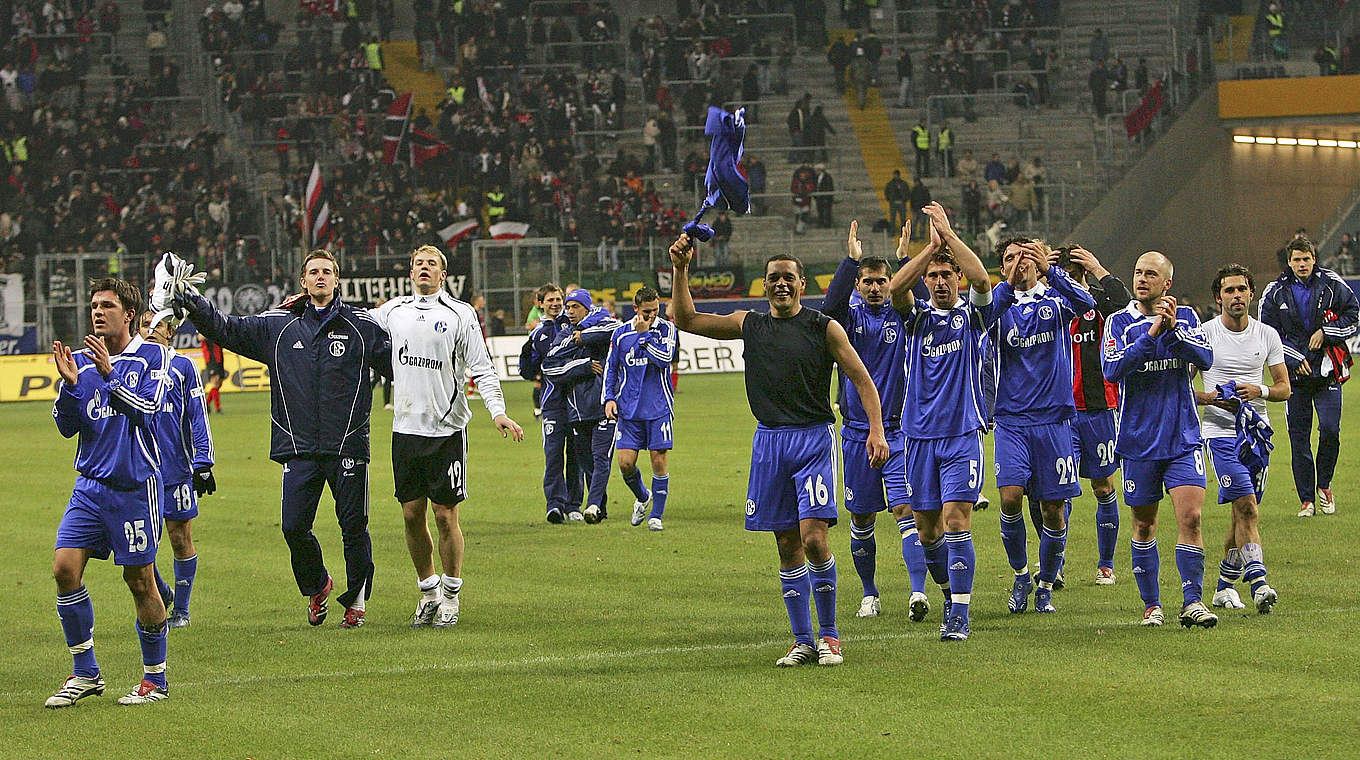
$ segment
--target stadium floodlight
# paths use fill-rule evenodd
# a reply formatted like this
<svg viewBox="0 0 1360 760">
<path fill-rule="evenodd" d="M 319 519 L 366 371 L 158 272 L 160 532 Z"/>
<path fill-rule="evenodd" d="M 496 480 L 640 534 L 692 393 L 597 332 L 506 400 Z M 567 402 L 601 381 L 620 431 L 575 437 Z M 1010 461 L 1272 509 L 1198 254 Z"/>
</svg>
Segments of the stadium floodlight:
<svg viewBox="0 0 1360 760">
<path fill-rule="evenodd" d="M 1319 142 L 1317 139 L 1307 138 L 1298 138 L 1298 145 L 1303 146 L 1315 147 L 1318 146 Z"/>
<path fill-rule="evenodd" d="M 1339 140 L 1338 143 L 1338 147 L 1345 148 L 1355 149 L 1360 146 L 1355 140 Z"/>
<path fill-rule="evenodd" d="M 1339 144 L 1337 140 L 1333 139 L 1318 139 L 1318 145 L 1322 147 L 1338 147 Z"/>
<path fill-rule="evenodd" d="M 1276 139 L 1276 143 L 1280 145 L 1298 145 L 1299 141 L 1295 138 L 1289 137 L 1281 137 Z"/>
<path fill-rule="evenodd" d="M 1234 141 L 1238 143 L 1251 144 L 1255 143 L 1255 137 L 1248 135 L 1234 135 Z"/>
<path fill-rule="evenodd" d="M 1261 144 L 1272 145 L 1277 143 L 1276 138 L 1272 137 L 1261 137 L 1259 136 L 1255 138 L 1257 144 Z"/>
</svg>

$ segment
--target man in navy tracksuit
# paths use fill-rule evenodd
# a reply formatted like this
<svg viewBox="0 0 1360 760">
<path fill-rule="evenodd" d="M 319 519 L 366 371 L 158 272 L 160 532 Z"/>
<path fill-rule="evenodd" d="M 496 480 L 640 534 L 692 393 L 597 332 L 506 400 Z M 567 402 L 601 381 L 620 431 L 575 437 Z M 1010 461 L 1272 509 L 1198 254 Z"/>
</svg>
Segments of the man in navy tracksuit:
<svg viewBox="0 0 1360 760">
<path fill-rule="evenodd" d="M 1292 393 L 1286 404 L 1293 474 L 1301 505 L 1299 517 L 1313 517 L 1315 505 L 1325 514 L 1335 513 L 1335 501 L 1330 487 L 1338 457 L 1342 400 L 1341 385 L 1349 376 L 1350 355 L 1345 342 L 1356 334 L 1360 315 L 1360 302 L 1344 280 L 1332 270 L 1316 267 L 1316 254 L 1312 242 L 1301 236 L 1288 244 L 1287 270 L 1265 288 L 1260 301 L 1259 319 L 1277 330 L 1282 340 L 1285 362 L 1291 373 Z M 1313 408 L 1318 412 L 1319 445 L 1315 464 L 1311 448 Z"/>
<path fill-rule="evenodd" d="M 387 333 L 363 310 L 346 305 L 335 298 L 339 268 L 329 251 L 315 250 L 304 261 L 301 280 L 307 298 L 298 297 L 256 316 L 235 317 L 222 315 L 201 295 L 181 299 L 196 327 L 204 336 L 228 349 L 266 364 L 271 378 L 271 459 L 283 464 L 281 527 L 291 552 L 293 570 L 300 592 L 309 598 L 308 621 L 313 626 L 323 623 L 333 582 L 324 565 L 321 549 L 311 529 L 324 484 L 331 488 L 343 539 L 348 589 L 337 598 L 347 608 L 341 627 L 356 628 L 363 624 L 365 600 L 371 594 L 373 567 L 368 521 L 369 422 L 371 406 L 370 368 L 391 377 L 391 347 Z"/>
<path fill-rule="evenodd" d="M 570 426 L 573 432 L 572 451 L 581 470 L 585 472 L 588 486 L 587 506 L 581 516 L 587 523 L 597 523 L 607 517 L 607 484 L 611 472 L 616 423 L 606 417 L 603 407 L 602 374 L 613 330 L 622 324 L 600 307 L 593 307 L 589 291 L 577 288 L 565 295 L 565 309 L 570 325 L 561 331 L 543 359 L 542 374 L 563 392 Z"/>
<path fill-rule="evenodd" d="M 540 287 L 538 295 L 544 310 L 544 319 L 534 328 L 522 349 L 519 360 L 519 373 L 525 380 L 542 382 L 539 402 L 544 439 L 545 469 L 543 481 L 548 523 L 560 524 L 570 515 L 579 520 L 583 495 L 582 473 L 573 456 L 569 455 L 571 434 L 564 391 L 542 372 L 542 362 L 560 332 L 571 324 L 563 312 L 562 292 L 554 283 Z"/>
</svg>

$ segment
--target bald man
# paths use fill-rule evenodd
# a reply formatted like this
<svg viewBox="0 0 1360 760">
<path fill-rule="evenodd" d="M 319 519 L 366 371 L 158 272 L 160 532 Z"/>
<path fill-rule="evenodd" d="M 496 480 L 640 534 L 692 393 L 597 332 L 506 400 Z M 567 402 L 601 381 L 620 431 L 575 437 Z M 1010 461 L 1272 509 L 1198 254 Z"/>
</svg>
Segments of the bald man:
<svg viewBox="0 0 1360 760">
<path fill-rule="evenodd" d="M 1182 626 L 1212 628 L 1218 619 L 1202 602 L 1204 551 L 1199 525 L 1205 492 L 1205 465 L 1190 366 L 1205 370 L 1213 364 L 1213 353 L 1195 312 L 1169 295 L 1174 273 L 1173 265 L 1164 254 L 1151 250 L 1138 258 L 1133 273 L 1133 300 L 1126 309 L 1108 317 L 1102 353 L 1104 377 L 1119 384 L 1119 426 L 1115 449 L 1122 462 L 1126 503 L 1133 511 L 1132 571 L 1145 607 L 1142 626 L 1160 626 L 1164 621 L 1159 592 L 1159 559 L 1156 536 L 1158 507 L 1164 491 L 1170 494 L 1178 526 L 1175 556 L 1183 593 Z"/>
</svg>

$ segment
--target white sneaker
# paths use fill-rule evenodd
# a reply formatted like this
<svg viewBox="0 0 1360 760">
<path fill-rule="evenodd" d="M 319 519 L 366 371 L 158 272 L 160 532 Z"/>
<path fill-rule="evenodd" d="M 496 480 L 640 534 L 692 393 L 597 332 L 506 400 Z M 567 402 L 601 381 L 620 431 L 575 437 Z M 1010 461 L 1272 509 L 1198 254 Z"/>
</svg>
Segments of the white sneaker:
<svg viewBox="0 0 1360 760">
<path fill-rule="evenodd" d="M 1315 513 L 1315 508 L 1314 503 L 1310 501 L 1302 502 L 1301 508 L 1296 517 L 1302 518 L 1307 517 L 1313 517 Z"/>
<path fill-rule="evenodd" d="M 567 515 L 567 520 L 574 522 L 580 522 L 584 521 L 584 517 L 579 510 L 572 510 Z"/>
<path fill-rule="evenodd" d="M 1244 609 L 1245 605 L 1241 600 L 1237 591 L 1233 588 L 1228 588 L 1217 591 L 1212 597 L 1211 602 L 1213 607 L 1232 609 Z"/>
<path fill-rule="evenodd" d="M 1179 620 L 1182 626 L 1188 628 L 1194 626 L 1206 628 L 1213 628 L 1218 622 L 1218 616 L 1210 611 L 1201 601 L 1196 601 L 1184 607 L 1180 615 Z"/>
<path fill-rule="evenodd" d="M 442 598 L 438 606 L 437 616 L 433 624 L 433 628 L 446 628 L 451 627 L 457 624 L 459 616 L 459 594 L 455 594 L 451 597 Z"/>
<path fill-rule="evenodd" d="M 440 598 L 437 594 L 436 596 L 424 596 L 419 600 L 411 621 L 412 628 L 432 625 L 440 606 Z"/>
<path fill-rule="evenodd" d="M 854 615 L 858 618 L 870 618 L 879 616 L 881 612 L 881 603 L 878 596 L 868 595 L 863 597 L 861 604 L 858 610 Z"/>
<path fill-rule="evenodd" d="M 598 524 L 601 520 L 601 511 L 598 505 L 591 504 L 583 511 L 582 515 L 585 522 L 589 524 Z"/>
<path fill-rule="evenodd" d="M 1319 488 L 1317 494 L 1317 508 L 1324 514 L 1335 514 L 1336 507 L 1331 488 Z"/>
<path fill-rule="evenodd" d="M 145 704 L 168 699 L 168 689 L 157 685 L 147 680 L 143 679 L 133 690 L 126 695 L 118 699 L 118 705 L 134 705 Z"/>
<path fill-rule="evenodd" d="M 817 664 L 821 666 L 835 666 L 843 663 L 843 658 L 840 641 L 834 637 L 824 636 L 819 639 L 817 645 L 817 653 L 818 659 Z"/>
<path fill-rule="evenodd" d="M 913 592 L 910 597 L 909 606 L 909 619 L 913 622 L 922 622 L 930 611 L 930 605 L 927 594 L 921 592 Z"/>
<path fill-rule="evenodd" d="M 801 643 L 794 643 L 787 653 L 776 661 L 776 667 L 794 667 L 809 663 L 819 658 L 818 649 L 810 645 Z"/>
<path fill-rule="evenodd" d="M 47 699 L 44 706 L 50 709 L 62 708 L 72 706 L 80 699 L 93 695 L 102 695 L 105 689 L 105 683 L 100 676 L 89 678 L 73 675 L 68 677 L 61 688 L 51 697 Z"/>
<path fill-rule="evenodd" d="M 1141 621 L 1141 625 L 1147 627 L 1154 627 L 1163 625 L 1164 621 L 1164 613 L 1162 607 L 1156 605 L 1147 607 Z"/>
<path fill-rule="evenodd" d="M 980 494 L 976 503 L 975 501 L 974 509 L 981 511 L 988 509 L 990 505 L 989 499 L 984 495 Z"/>
<path fill-rule="evenodd" d="M 1095 585 L 1115 585 L 1116 581 L 1116 577 L 1113 568 L 1099 567 L 1095 581 Z"/>
<path fill-rule="evenodd" d="M 1259 614 L 1269 614 L 1277 602 L 1278 596 L 1277 592 L 1272 588 L 1267 585 L 1261 587 L 1253 593 L 1253 600 L 1257 608 Z"/>
<path fill-rule="evenodd" d="M 661 531 L 665 529 L 661 518 L 652 517 L 648 519 L 648 529 L 651 531 Z"/>
<path fill-rule="evenodd" d="M 633 510 L 630 520 L 631 526 L 637 526 L 642 523 L 650 511 L 652 504 L 652 499 L 650 495 L 646 501 L 634 501 Z"/>
</svg>

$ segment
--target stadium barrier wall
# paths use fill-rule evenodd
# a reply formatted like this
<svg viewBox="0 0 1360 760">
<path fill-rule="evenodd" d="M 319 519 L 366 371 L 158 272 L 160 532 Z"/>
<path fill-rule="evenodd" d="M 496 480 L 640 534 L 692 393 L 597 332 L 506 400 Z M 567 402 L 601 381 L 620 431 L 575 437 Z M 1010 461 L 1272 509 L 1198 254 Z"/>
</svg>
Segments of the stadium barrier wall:
<svg viewBox="0 0 1360 760">
<path fill-rule="evenodd" d="M 1224 81 L 1218 83 L 1219 102 L 1218 106 L 1220 119 L 1242 119 L 1355 114 L 1360 112 L 1360 75 Z"/>
<path fill-rule="evenodd" d="M 0 402 L 23 401 L 54 401 L 60 377 L 50 354 L 0 355 Z M 681 332 L 676 363 L 680 374 L 728 373 L 744 371 L 743 346 L 741 340 L 721 341 Z M 224 364 L 229 376 L 222 386 L 223 392 L 241 392 L 269 390 L 269 371 L 264 364 L 224 350 Z M 490 337 L 486 341 L 501 381 L 519 381 L 518 358 L 526 335 Z M 195 351 L 183 354 L 192 359 L 201 372 L 203 368 L 203 358 Z"/>
</svg>

